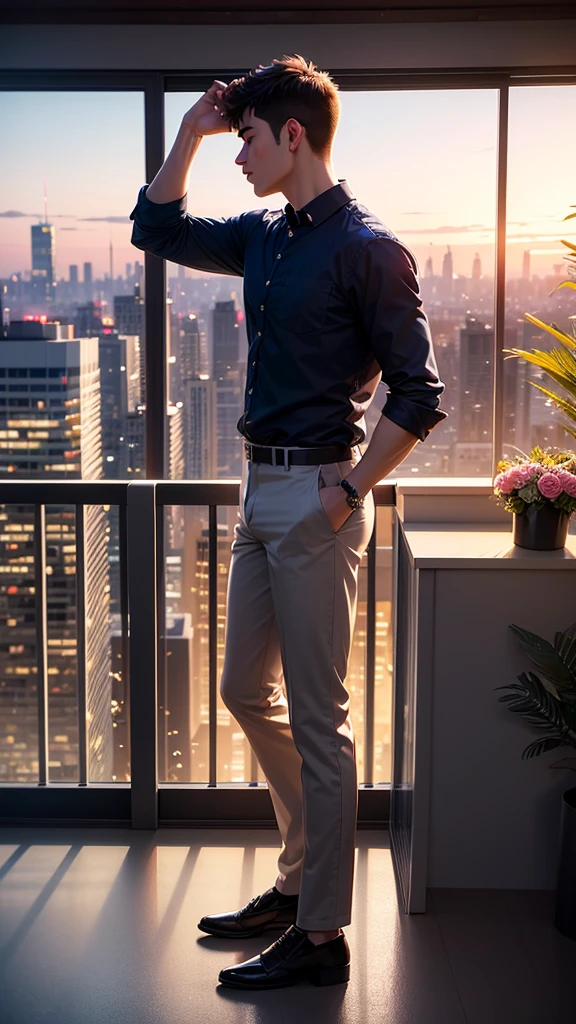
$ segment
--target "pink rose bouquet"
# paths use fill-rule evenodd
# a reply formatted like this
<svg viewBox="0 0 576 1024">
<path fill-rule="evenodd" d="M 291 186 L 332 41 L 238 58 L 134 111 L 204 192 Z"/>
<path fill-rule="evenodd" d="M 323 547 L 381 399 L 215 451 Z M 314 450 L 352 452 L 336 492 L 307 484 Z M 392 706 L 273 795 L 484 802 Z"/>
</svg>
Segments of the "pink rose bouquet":
<svg viewBox="0 0 576 1024">
<path fill-rule="evenodd" d="M 494 480 L 494 494 L 499 504 L 511 512 L 520 513 L 529 505 L 541 506 L 551 504 L 566 511 L 570 514 L 576 510 L 576 453 L 570 451 L 544 450 L 536 446 L 528 456 L 518 456 L 513 460 L 503 460 L 498 463 L 498 472 Z"/>
</svg>

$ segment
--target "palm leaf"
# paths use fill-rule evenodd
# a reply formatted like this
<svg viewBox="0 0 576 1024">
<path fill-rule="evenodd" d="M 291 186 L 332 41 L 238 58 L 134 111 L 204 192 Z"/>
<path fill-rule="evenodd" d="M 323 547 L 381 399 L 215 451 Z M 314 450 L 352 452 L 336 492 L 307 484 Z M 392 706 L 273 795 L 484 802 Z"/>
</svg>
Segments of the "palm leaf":
<svg viewBox="0 0 576 1024">
<path fill-rule="evenodd" d="M 562 740 L 555 736 L 548 736 L 534 741 L 526 747 L 522 753 L 522 759 L 530 759 L 539 756 L 547 751 L 558 747 L 568 745 Z"/>
<path fill-rule="evenodd" d="M 567 287 L 576 290 L 576 282 L 572 281 L 565 281 L 560 284 L 557 287 L 554 291 L 560 289 L 558 288 Z"/>
<path fill-rule="evenodd" d="M 543 352 L 539 350 L 528 351 L 516 349 L 505 349 L 504 352 L 513 356 L 522 358 L 543 370 L 557 383 L 571 394 L 576 395 L 576 362 L 572 356 L 559 349 L 555 349 L 550 352 Z"/>
<path fill-rule="evenodd" d="M 569 418 L 576 421 L 576 406 L 538 383 L 533 381 L 528 381 L 531 385 L 538 389 L 550 398 L 557 404 L 559 408 L 567 414 Z M 575 437 L 574 432 L 571 428 L 564 424 L 560 425 Z"/>
<path fill-rule="evenodd" d="M 509 710 L 520 715 L 533 727 L 549 729 L 552 727 L 559 732 L 564 728 L 564 723 L 560 701 L 546 688 L 540 679 L 534 672 L 519 674 L 518 682 L 494 689 L 505 689 L 512 691 L 498 698 L 499 702 L 508 705 Z"/>
<path fill-rule="evenodd" d="M 563 239 L 561 239 L 561 243 L 576 253 L 576 245 L 567 240 Z"/>
<path fill-rule="evenodd" d="M 563 632 L 559 631 L 555 634 L 554 643 L 555 648 L 566 665 L 576 678 L 576 623 L 574 623 Z"/>
<path fill-rule="evenodd" d="M 518 640 L 524 651 L 545 676 L 557 689 L 566 688 L 571 689 L 576 700 L 576 678 L 570 668 L 566 663 L 560 651 L 551 644 L 547 640 L 532 632 L 524 629 L 514 624 L 508 626 Z"/>
<path fill-rule="evenodd" d="M 576 340 L 569 335 L 547 324 L 530 314 L 525 312 L 524 316 L 529 322 L 554 336 L 569 348 L 576 349 Z"/>
</svg>

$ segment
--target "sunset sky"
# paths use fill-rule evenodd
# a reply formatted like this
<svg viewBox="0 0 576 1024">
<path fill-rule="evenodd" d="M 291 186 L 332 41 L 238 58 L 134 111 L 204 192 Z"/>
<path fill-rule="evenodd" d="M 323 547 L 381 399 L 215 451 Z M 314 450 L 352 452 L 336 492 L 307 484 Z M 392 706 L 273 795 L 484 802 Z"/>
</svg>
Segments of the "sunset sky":
<svg viewBox="0 0 576 1024">
<path fill-rule="evenodd" d="M 427 91 L 341 93 L 342 114 L 334 149 L 334 172 L 349 182 L 357 199 L 376 214 L 416 253 L 423 274 L 426 256 L 432 253 L 437 274 L 447 245 L 453 248 L 455 271 L 469 274 L 475 250 L 481 253 L 484 273 L 493 273 L 496 167 L 497 93 L 492 90 Z M 68 278 L 68 265 L 92 260 L 95 278 L 108 270 L 110 237 L 114 247 L 114 272 L 124 274 L 125 263 L 144 256 L 130 245 L 131 223 L 128 219 L 144 177 L 143 97 L 141 93 L 68 92 L 4 93 L 0 116 L 0 277 L 31 268 L 30 225 L 43 218 L 43 179 L 47 180 L 48 218 L 56 227 L 56 276 Z M 562 223 L 576 199 L 573 170 L 576 159 L 576 140 L 573 129 L 576 106 L 576 86 L 514 88 L 511 92 L 508 206 L 508 274 L 520 273 L 523 249 L 531 249 L 533 273 L 548 273 L 566 254 L 560 238 L 574 238 L 576 221 Z M 228 216 L 249 208 L 284 206 L 283 195 L 258 199 L 234 162 L 241 145 L 235 134 L 204 138 L 192 169 L 188 202 L 190 213 Z M 168 94 L 166 100 L 166 147 L 169 151 L 183 113 L 195 102 L 198 94 Z"/>
</svg>

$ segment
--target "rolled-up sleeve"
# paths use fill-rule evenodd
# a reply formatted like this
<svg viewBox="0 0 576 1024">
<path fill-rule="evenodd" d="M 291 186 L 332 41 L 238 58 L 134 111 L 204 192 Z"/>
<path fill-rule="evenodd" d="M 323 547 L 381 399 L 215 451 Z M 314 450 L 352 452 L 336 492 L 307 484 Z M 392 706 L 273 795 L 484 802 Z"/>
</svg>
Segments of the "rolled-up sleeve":
<svg viewBox="0 0 576 1024">
<path fill-rule="evenodd" d="M 357 259 L 352 275 L 353 299 L 365 334 L 382 372 L 382 378 L 390 390 L 382 414 L 424 441 L 434 426 L 447 417 L 447 413 L 439 408 L 440 397 L 446 387 L 439 377 L 429 325 L 421 304 L 416 263 L 411 253 L 396 238 L 376 237 L 365 243 Z"/>
<path fill-rule="evenodd" d="M 250 211 L 228 218 L 217 218 L 193 216 L 187 213 L 187 196 L 165 203 L 156 203 L 149 200 L 146 194 L 148 187 L 147 183 L 140 188 L 137 204 L 129 216 L 133 223 L 131 243 L 137 248 L 184 266 L 213 273 L 243 276 L 246 245 L 249 233 L 262 222 L 263 210 Z"/>
</svg>

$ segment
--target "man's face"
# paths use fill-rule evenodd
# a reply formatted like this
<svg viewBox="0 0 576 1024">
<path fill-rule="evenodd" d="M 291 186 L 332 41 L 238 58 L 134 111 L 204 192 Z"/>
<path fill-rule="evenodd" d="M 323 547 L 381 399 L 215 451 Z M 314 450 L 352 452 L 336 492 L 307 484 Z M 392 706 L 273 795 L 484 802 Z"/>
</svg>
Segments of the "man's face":
<svg viewBox="0 0 576 1024">
<path fill-rule="evenodd" d="M 294 164 L 294 152 L 289 150 L 289 139 L 288 124 L 295 123 L 292 119 L 281 128 L 280 145 L 277 144 L 269 124 L 256 116 L 250 111 L 246 111 L 239 125 L 238 134 L 243 143 L 242 148 L 235 162 L 241 166 L 254 190 L 256 196 L 261 197 L 281 192 L 283 183 L 293 170 Z"/>
</svg>

